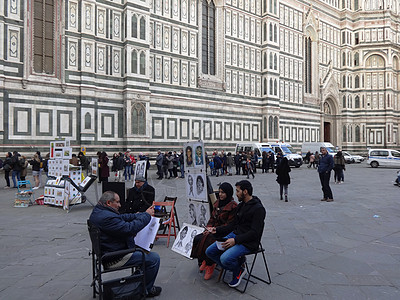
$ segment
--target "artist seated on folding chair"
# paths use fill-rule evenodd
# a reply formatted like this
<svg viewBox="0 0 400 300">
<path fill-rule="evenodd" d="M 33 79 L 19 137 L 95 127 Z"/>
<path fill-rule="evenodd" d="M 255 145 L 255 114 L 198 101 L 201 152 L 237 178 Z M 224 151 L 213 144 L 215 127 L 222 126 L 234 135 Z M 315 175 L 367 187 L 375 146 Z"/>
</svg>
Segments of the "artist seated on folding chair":
<svg viewBox="0 0 400 300">
<path fill-rule="evenodd" d="M 234 220 L 235 216 L 235 211 L 237 204 L 233 198 L 233 188 L 230 183 L 224 182 L 219 187 L 219 193 L 218 200 L 214 204 L 210 219 L 207 224 L 208 228 L 216 227 L 226 225 Z M 204 232 L 198 235 L 196 235 L 193 241 L 193 245 L 191 255 L 192 258 L 198 258 L 199 270 L 201 271 L 205 271 L 204 279 L 206 280 L 211 279 L 216 263 L 205 255 L 205 251 L 210 245 L 216 241 L 215 236 L 205 229 Z"/>
<path fill-rule="evenodd" d="M 121 208 L 121 213 L 130 213 L 143 212 L 147 210 L 151 206 L 155 199 L 155 190 L 152 186 L 148 184 L 147 180 L 142 176 L 135 178 L 135 184 L 133 188 L 129 189 L 128 194 L 126 201 Z"/>
<path fill-rule="evenodd" d="M 246 273 L 246 269 L 244 265 L 245 259 L 245 255 L 255 251 L 258 249 L 264 226 L 264 220 L 266 215 L 266 211 L 258 197 L 252 196 L 253 188 L 251 184 L 247 179 L 236 183 L 236 195 L 240 203 L 237 208 L 235 218 L 233 222 L 227 225 L 218 227 L 213 227 L 209 229 L 211 233 L 215 234 L 217 240 L 225 240 L 222 244 L 223 250 L 219 249 L 216 243 L 214 243 L 206 249 L 206 255 L 224 269 L 232 271 L 233 275 L 232 280 L 228 285 L 231 287 L 237 287 Z"/>
<path fill-rule="evenodd" d="M 98 203 L 94 208 L 90 216 L 89 221 L 101 230 L 101 249 L 104 254 L 108 252 L 118 251 L 135 247 L 134 239 L 135 235 L 147 225 L 150 221 L 151 217 L 154 213 L 154 209 L 151 205 L 144 213 L 128 214 L 119 214 L 120 202 L 120 198 L 115 192 L 107 191 L 101 197 Z M 161 287 L 153 286 L 158 273 L 160 262 L 160 257 L 156 252 L 151 252 L 145 255 L 145 273 L 147 297 L 153 297 L 161 294 Z M 142 258 L 141 252 L 134 252 L 121 257 L 113 257 L 112 261 L 105 261 L 103 267 L 108 268 L 119 267 L 125 265 L 136 265 Z"/>
</svg>

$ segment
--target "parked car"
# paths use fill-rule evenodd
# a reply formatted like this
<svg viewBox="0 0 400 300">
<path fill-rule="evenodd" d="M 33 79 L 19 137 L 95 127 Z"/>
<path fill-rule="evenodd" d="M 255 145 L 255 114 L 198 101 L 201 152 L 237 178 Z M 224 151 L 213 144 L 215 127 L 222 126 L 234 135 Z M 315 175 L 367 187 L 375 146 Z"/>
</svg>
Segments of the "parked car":
<svg viewBox="0 0 400 300">
<path fill-rule="evenodd" d="M 400 152 L 395 150 L 387 149 L 370 149 L 368 153 L 367 163 L 368 163 L 371 167 L 376 168 L 379 166 L 398 167 L 396 168 L 400 167 Z"/>
<path fill-rule="evenodd" d="M 365 160 L 364 159 L 362 156 L 358 155 L 353 155 L 346 151 L 342 151 L 343 154 L 345 159 L 346 163 L 360 163 Z"/>
</svg>

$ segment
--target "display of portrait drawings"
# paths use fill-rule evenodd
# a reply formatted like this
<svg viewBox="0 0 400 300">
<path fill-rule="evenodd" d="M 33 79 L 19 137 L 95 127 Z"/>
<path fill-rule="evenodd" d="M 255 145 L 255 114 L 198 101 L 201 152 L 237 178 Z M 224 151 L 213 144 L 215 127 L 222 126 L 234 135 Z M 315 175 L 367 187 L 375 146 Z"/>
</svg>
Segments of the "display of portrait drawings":
<svg viewBox="0 0 400 300">
<path fill-rule="evenodd" d="M 207 193 L 206 178 L 204 173 L 187 173 L 186 176 L 186 184 L 187 198 L 190 199 L 194 199 L 203 201 L 207 201 Z"/>
<path fill-rule="evenodd" d="M 176 238 L 172 247 L 172 250 L 177 253 L 182 255 L 188 258 L 190 258 L 191 251 L 193 246 L 193 240 L 196 235 L 201 233 L 205 230 L 203 228 L 185 223 L 183 223 L 183 225 Z"/>
<path fill-rule="evenodd" d="M 194 201 L 189 201 L 188 204 L 188 212 L 189 210 L 188 216 L 189 216 L 188 220 L 189 224 L 197 226 L 206 226 L 208 221 L 210 218 L 210 214 L 209 207 L 208 203 L 204 202 Z"/>
<path fill-rule="evenodd" d="M 134 182 L 137 177 L 144 177 L 145 179 L 147 162 L 146 160 L 136 161 L 136 165 L 134 173 Z"/>
<path fill-rule="evenodd" d="M 137 234 L 134 239 L 136 245 L 147 251 L 149 251 L 152 249 L 154 241 L 156 237 L 160 224 L 160 218 L 152 217 L 149 223 L 149 224 L 140 231 Z"/>
</svg>

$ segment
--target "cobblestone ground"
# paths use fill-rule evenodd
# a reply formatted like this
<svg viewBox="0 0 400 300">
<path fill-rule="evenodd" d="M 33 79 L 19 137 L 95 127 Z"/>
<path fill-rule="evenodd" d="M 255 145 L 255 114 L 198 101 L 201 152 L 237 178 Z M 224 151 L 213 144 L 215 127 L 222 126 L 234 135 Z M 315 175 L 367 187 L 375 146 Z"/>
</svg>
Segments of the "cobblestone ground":
<svg viewBox="0 0 400 300">
<path fill-rule="evenodd" d="M 373 169 L 363 164 L 347 165 L 344 185 L 332 185 L 335 201 L 330 203 L 320 201 L 322 194 L 317 171 L 303 167 L 291 171 L 292 183 L 289 187 L 289 203 L 280 201 L 278 195 L 279 188 L 275 174 L 261 174 L 259 170 L 254 180 L 254 194 L 259 196 L 267 210 L 267 215 L 262 242 L 267 251 L 267 258 L 273 284 L 267 285 L 262 283 L 250 284 L 246 293 L 242 295 L 222 282 L 217 283 L 217 273 L 208 281 L 204 281 L 195 261 L 184 258 L 167 248 L 165 239 L 158 240 L 153 249 L 161 255 L 161 267 L 156 283 L 164 288 L 159 299 L 222 299 L 239 296 L 246 299 L 400 299 L 400 189 L 392 184 L 396 173 L 395 169 Z M 68 213 L 60 208 L 36 205 L 28 208 L 13 208 L 14 190 L 1 190 L 0 199 L 0 254 L 0 299 L 91 299 L 91 261 L 88 253 L 91 246 L 87 231 L 86 222 L 92 208 L 89 203 L 76 206 Z M 156 189 L 156 199 L 161 200 L 165 195 L 178 196 L 177 208 L 181 224 L 187 219 L 186 203 L 184 199 L 184 183 L 183 179 L 155 180 L 155 171 L 151 170 L 149 181 Z M 215 188 L 218 182 L 227 181 L 233 184 L 245 176 L 210 177 Z M 94 190 L 92 186 L 87 194 L 90 200 L 95 201 Z M 255 272 L 261 275 L 261 264 L 257 264 Z"/>
</svg>

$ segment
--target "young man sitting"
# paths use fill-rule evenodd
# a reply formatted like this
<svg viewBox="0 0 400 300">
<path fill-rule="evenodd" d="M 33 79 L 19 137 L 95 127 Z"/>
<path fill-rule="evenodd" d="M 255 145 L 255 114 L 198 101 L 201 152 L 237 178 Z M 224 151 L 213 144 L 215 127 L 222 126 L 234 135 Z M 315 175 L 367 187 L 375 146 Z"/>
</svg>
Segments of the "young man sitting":
<svg viewBox="0 0 400 300">
<path fill-rule="evenodd" d="M 258 197 L 252 195 L 253 188 L 250 182 L 245 180 L 236 183 L 236 195 L 240 204 L 238 205 L 234 221 L 228 225 L 216 227 L 209 227 L 208 230 L 216 236 L 217 241 L 223 237 L 222 250 L 219 249 L 216 243 L 214 243 L 206 249 L 206 255 L 224 269 L 232 271 L 233 275 L 233 279 L 229 284 L 230 287 L 237 287 L 240 283 L 246 272 L 246 268 L 243 264 L 245 261 L 245 255 L 257 250 L 261 239 L 264 226 L 264 220 L 266 215 L 266 211 Z"/>
</svg>

